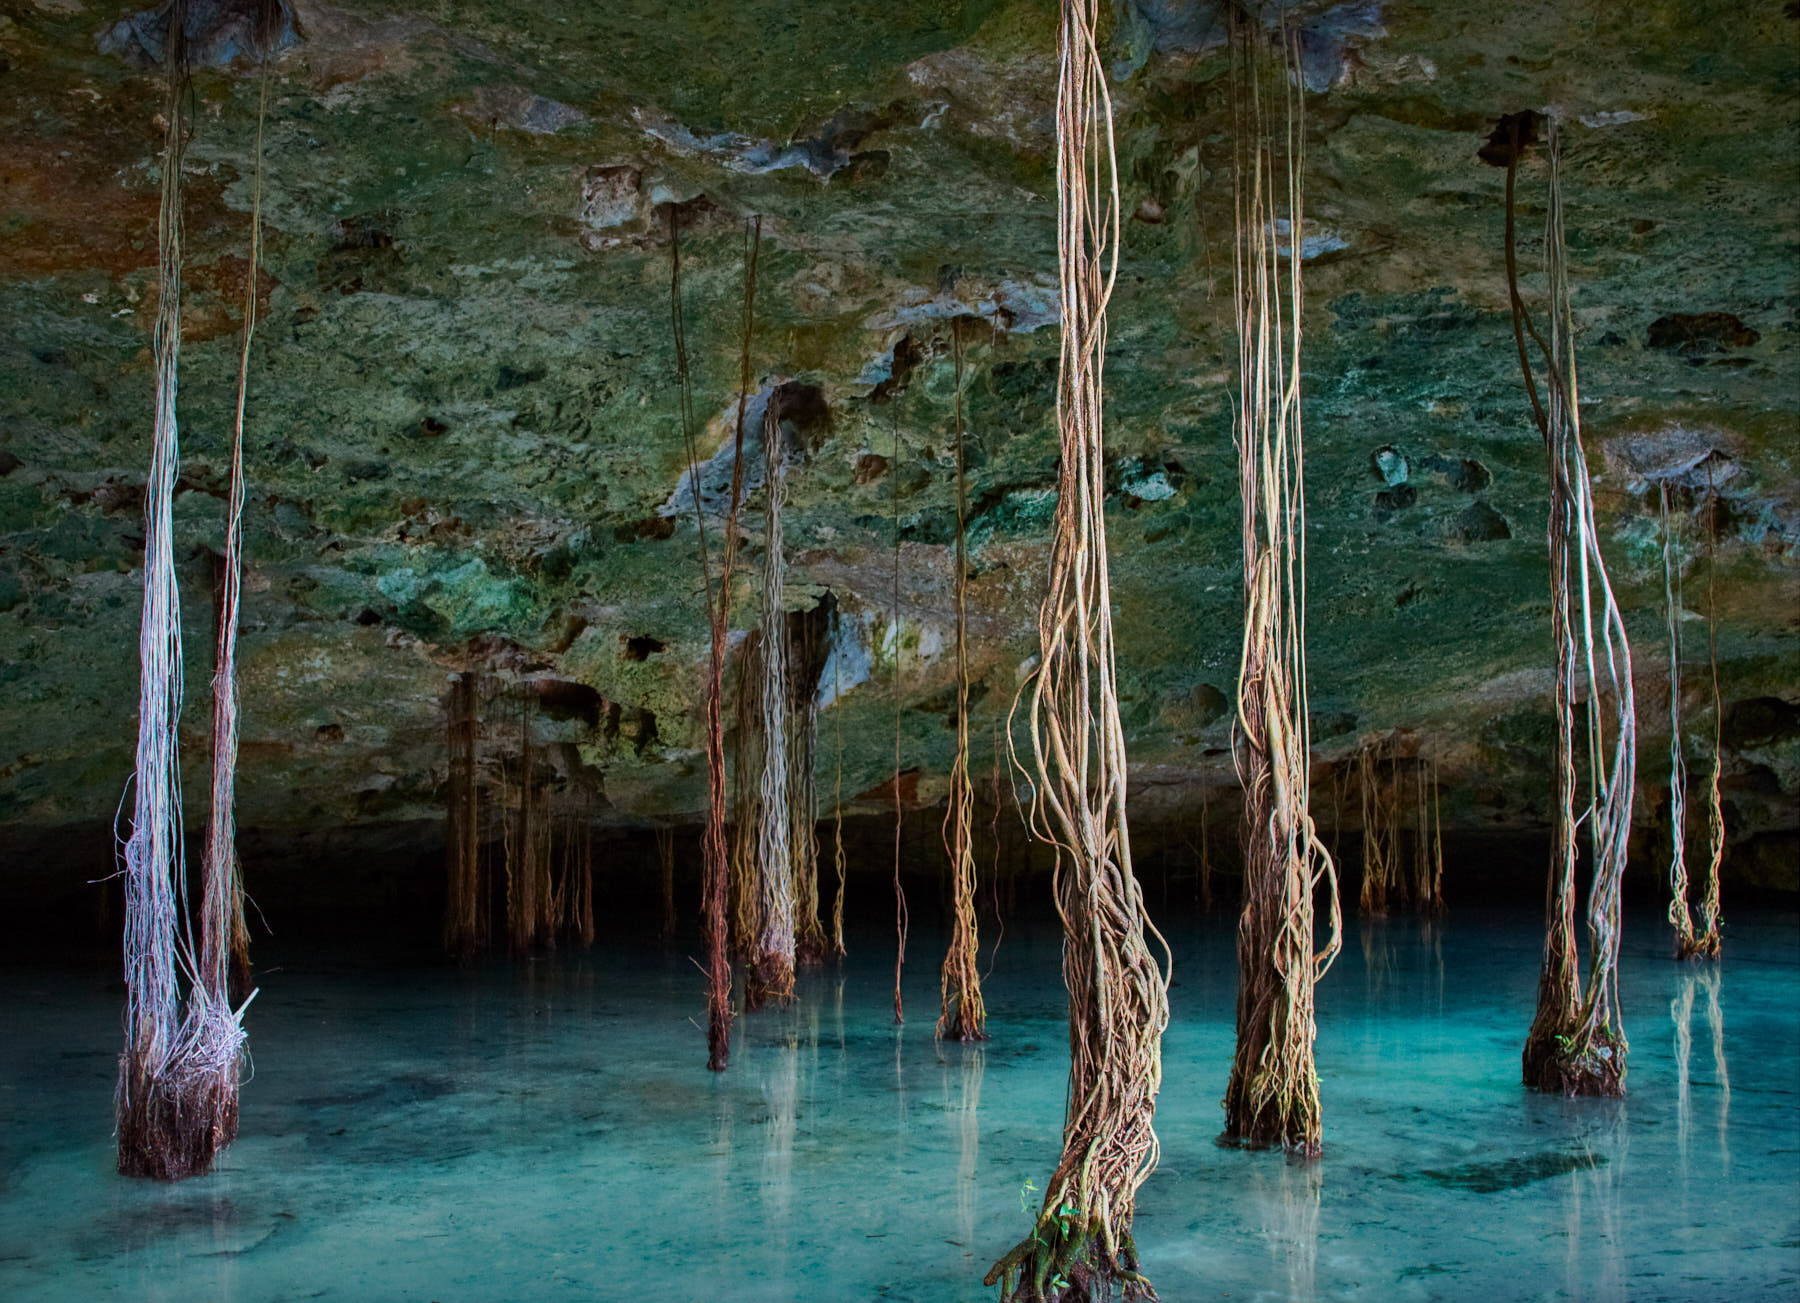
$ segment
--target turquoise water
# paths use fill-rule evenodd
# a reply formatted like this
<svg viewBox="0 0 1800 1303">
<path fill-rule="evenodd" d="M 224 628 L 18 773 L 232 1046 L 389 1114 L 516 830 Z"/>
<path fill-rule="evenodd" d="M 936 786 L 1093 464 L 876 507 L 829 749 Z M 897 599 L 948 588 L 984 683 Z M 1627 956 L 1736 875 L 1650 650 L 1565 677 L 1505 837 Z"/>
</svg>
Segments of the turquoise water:
<svg viewBox="0 0 1800 1303">
<path fill-rule="evenodd" d="M 892 1026 L 889 941 L 858 935 L 848 966 L 804 975 L 795 1007 L 739 1020 L 734 1064 L 722 1077 L 704 1070 L 701 976 L 685 956 L 617 948 L 465 973 L 303 952 L 274 956 L 249 1020 L 256 1075 L 243 1094 L 242 1137 L 213 1176 L 170 1187 L 117 1178 L 109 1130 L 120 999 L 95 970 L 35 968 L 0 972 L 0 1300 L 210 1300 L 976 1300 L 986 1267 L 1029 1228 L 1020 1188 L 1044 1183 L 1058 1150 L 1067 1044 L 1054 930 L 1013 928 L 987 986 L 993 1041 L 983 1049 L 934 1045 L 936 939 L 914 930 L 906 1027 Z M 1180 924 L 1159 1126 L 1164 1162 L 1139 1195 L 1137 1238 L 1166 1303 L 1219 1299 L 1792 1299 L 1800 1289 L 1800 929 L 1793 914 L 1736 917 L 1720 968 L 1677 967 L 1650 915 L 1629 919 L 1622 996 L 1632 1049 L 1626 1101 L 1541 1099 L 1515 1085 L 1540 948 L 1535 918 L 1467 912 L 1433 926 L 1407 920 L 1350 927 L 1345 953 L 1320 990 L 1319 1053 L 1326 1114 L 1326 1158 L 1310 1165 L 1214 1145 L 1232 1045 L 1233 960 L 1225 919 Z"/>
</svg>

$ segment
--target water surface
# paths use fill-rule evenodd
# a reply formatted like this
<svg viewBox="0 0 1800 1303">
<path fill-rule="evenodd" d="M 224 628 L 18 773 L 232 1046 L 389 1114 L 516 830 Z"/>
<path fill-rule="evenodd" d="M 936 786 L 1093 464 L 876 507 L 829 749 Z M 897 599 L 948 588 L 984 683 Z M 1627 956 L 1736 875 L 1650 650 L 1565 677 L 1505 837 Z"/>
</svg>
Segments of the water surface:
<svg viewBox="0 0 1800 1303">
<path fill-rule="evenodd" d="M 461 972 L 352 954 L 281 953 L 248 1017 L 256 1074 L 243 1093 L 242 1135 L 214 1175 L 171 1187 L 116 1177 L 109 1126 L 121 999 L 94 970 L 17 967 L 0 974 L 0 1297 L 9 1300 L 721 1300 L 977 1300 L 987 1266 L 1022 1235 L 1059 1149 L 1067 1047 L 1056 932 L 1013 926 L 986 987 L 993 1041 L 981 1049 L 933 1043 L 939 938 L 914 929 L 905 1027 L 892 1026 L 890 938 L 856 935 L 848 965 L 804 975 L 794 1007 L 740 1020 L 729 1073 L 704 1070 L 702 978 L 684 954 L 621 947 Z M 1531 1011 L 1541 933 L 1533 917 L 1464 911 L 1434 926 L 1407 919 L 1350 926 L 1344 955 L 1319 991 L 1319 1046 L 1327 1156 L 1310 1164 L 1215 1145 L 1232 1045 L 1233 958 L 1228 920 L 1179 921 L 1159 1127 L 1164 1160 L 1139 1197 L 1137 1236 L 1165 1303 L 1220 1299 L 1762 1299 L 1800 1294 L 1800 924 L 1792 914 L 1737 918 L 1722 966 L 1676 966 L 1651 915 L 1629 920 L 1621 981 L 1631 1060 L 1625 1101 L 1543 1099 L 1518 1087 L 1518 1053 Z"/>
</svg>

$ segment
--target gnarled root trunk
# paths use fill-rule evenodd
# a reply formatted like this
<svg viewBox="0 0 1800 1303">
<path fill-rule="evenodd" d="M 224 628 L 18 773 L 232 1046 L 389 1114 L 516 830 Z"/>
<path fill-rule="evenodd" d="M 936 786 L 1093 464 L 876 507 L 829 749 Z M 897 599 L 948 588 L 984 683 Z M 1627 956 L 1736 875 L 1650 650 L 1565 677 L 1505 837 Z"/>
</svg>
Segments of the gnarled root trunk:
<svg viewBox="0 0 1800 1303">
<path fill-rule="evenodd" d="M 745 982 L 745 1002 L 747 1011 L 758 1011 L 770 1002 L 780 1004 L 792 1000 L 794 992 L 794 967 L 792 962 L 781 952 L 769 952 L 760 956 L 746 967 Z"/>
<path fill-rule="evenodd" d="M 1678 938 L 1675 957 L 1680 960 L 1715 960 L 1720 957 L 1722 948 L 1720 938 L 1717 932 L 1698 932 L 1688 937 Z"/>
<path fill-rule="evenodd" d="M 1623 1097 L 1626 1042 L 1603 1029 L 1586 1036 L 1578 1029 L 1568 1034 L 1533 1029 L 1523 1049 L 1522 1060 L 1524 1084 L 1530 1089 L 1569 1096 Z"/>
<path fill-rule="evenodd" d="M 1130 1235 L 1122 1235 L 1115 1250 L 1109 1249 L 1099 1221 L 1079 1225 L 1070 1217 L 1044 1213 L 1029 1237 L 1011 1250 L 991 1268 L 983 1284 L 1001 1287 L 1001 1303 L 1106 1303 L 1117 1296 L 1128 1303 L 1159 1298 L 1148 1280 L 1139 1273 L 1135 1245 Z"/>
<path fill-rule="evenodd" d="M 157 1080 L 149 1075 L 133 1050 L 121 1055 L 117 1105 L 118 1169 L 121 1175 L 174 1181 L 208 1172 L 219 1154 L 233 1142 L 238 1130 L 238 1066 L 235 1056 L 223 1067 L 178 1071 Z"/>
</svg>

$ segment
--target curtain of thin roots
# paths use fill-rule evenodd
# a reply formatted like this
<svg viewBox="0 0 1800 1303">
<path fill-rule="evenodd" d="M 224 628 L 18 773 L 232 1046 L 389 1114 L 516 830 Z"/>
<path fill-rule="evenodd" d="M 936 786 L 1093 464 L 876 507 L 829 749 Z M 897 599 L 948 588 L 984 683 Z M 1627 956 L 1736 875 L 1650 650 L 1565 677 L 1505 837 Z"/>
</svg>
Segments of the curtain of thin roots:
<svg viewBox="0 0 1800 1303">
<path fill-rule="evenodd" d="M 1309 1154 L 1320 1150 L 1322 1130 L 1314 1044 L 1314 987 L 1338 952 L 1341 930 L 1335 868 L 1315 829 L 1309 807 L 1309 731 L 1304 637 L 1305 513 L 1299 355 L 1302 290 L 1298 252 L 1303 240 L 1301 176 L 1303 159 L 1298 77 L 1289 75 L 1297 55 L 1283 31 L 1280 55 L 1274 56 L 1264 27 L 1234 21 L 1236 132 L 1236 313 L 1241 381 L 1235 435 L 1239 460 L 1245 578 L 1245 622 L 1233 752 L 1244 794 L 1244 904 L 1238 930 L 1237 1046 L 1225 1102 L 1225 1135 L 1248 1144 L 1281 1144 Z M 1323 881 L 1330 891 L 1329 941 L 1315 950 L 1314 891 Z"/>
<path fill-rule="evenodd" d="M 197 951 L 190 926 L 183 860 L 177 730 L 181 701 L 181 624 L 172 532 L 173 493 L 179 458 L 177 413 L 182 245 L 181 178 L 189 125 L 185 0 L 176 0 L 167 12 L 165 125 L 158 235 L 159 298 L 154 340 L 155 408 L 152 462 L 146 485 L 144 596 L 139 646 L 141 677 L 131 832 L 123 847 L 126 912 L 123 954 L 127 991 L 126 1046 L 121 1056 L 116 1102 L 119 1170 L 122 1174 L 174 1179 L 205 1171 L 236 1132 L 238 1067 L 243 1051 L 242 1012 L 230 1006 L 228 983 L 232 861 L 230 765 L 223 792 L 215 787 L 208 860 L 220 872 L 209 874 L 202 909 L 202 943 Z M 220 664 L 228 695 L 234 691 L 236 576 L 228 572 L 230 640 Z M 236 533 L 242 498 L 241 453 L 234 464 L 228 571 L 237 565 Z M 219 739 L 235 762 L 235 696 Z M 188 1000 L 182 1009 L 180 986 L 186 982 Z"/>
<path fill-rule="evenodd" d="M 661 900 L 660 917 L 660 937 L 665 946 L 673 942 L 676 930 L 677 915 L 674 890 L 675 850 L 674 828 L 667 826 L 659 826 L 654 830 L 657 849 Z"/>
<path fill-rule="evenodd" d="M 789 663 L 792 692 L 789 725 L 790 750 L 789 754 L 790 842 L 795 928 L 795 962 L 810 965 L 822 964 L 828 948 L 820 913 L 816 819 L 815 755 L 817 740 L 817 701 L 812 619 L 802 618 L 790 622 L 794 645 Z"/>
<path fill-rule="evenodd" d="M 1720 788 L 1722 756 L 1722 705 L 1718 676 L 1716 609 L 1716 552 L 1718 544 L 1718 499 L 1711 483 L 1711 466 L 1704 518 L 1707 540 L 1708 570 L 1708 609 L 1707 613 L 1709 674 L 1712 699 L 1712 753 L 1708 785 L 1709 870 L 1706 892 L 1701 903 L 1700 936 L 1706 956 L 1716 958 L 1721 954 L 1721 898 L 1720 875 L 1726 840 L 1726 832 Z"/>
<path fill-rule="evenodd" d="M 1622 1094 L 1627 1046 L 1618 1010 L 1619 889 L 1627 858 L 1636 757 L 1635 714 L 1629 644 L 1601 554 L 1581 433 L 1569 284 L 1564 244 L 1558 127 L 1549 128 L 1549 197 L 1546 236 L 1551 332 L 1546 344 L 1518 296 L 1513 245 L 1513 193 L 1518 162 L 1535 135 L 1536 115 L 1522 114 L 1504 120 L 1488 150 L 1507 166 L 1507 261 L 1519 354 L 1534 414 L 1545 441 L 1550 476 L 1549 551 L 1556 672 L 1555 829 L 1547 893 L 1547 937 L 1535 1017 L 1521 1056 L 1526 1086 L 1569 1094 Z M 1583 822 L 1588 826 L 1592 872 L 1587 915 L 1589 961 L 1584 981 L 1576 925 L 1577 835 Z M 1545 359 L 1547 402 L 1539 402 L 1524 340 L 1528 332 Z M 1586 755 L 1588 800 L 1578 808 L 1577 752 Z M 1573 709 L 1577 700 L 1584 701 L 1585 733 L 1578 748 Z"/>
<path fill-rule="evenodd" d="M 536 696 L 534 683 L 522 684 L 520 707 L 520 757 L 517 765 L 518 811 L 509 822 L 504 843 L 508 937 L 512 953 L 522 956 L 540 948 L 553 949 L 555 945 L 557 903 L 552 889 L 551 830 L 547 806 L 547 784 L 537 772 L 537 750 L 532 740 Z"/>
<path fill-rule="evenodd" d="M 934 1031 L 938 1038 L 969 1042 L 987 1039 L 979 970 L 976 900 L 976 870 L 972 843 L 973 787 L 969 771 L 969 685 L 967 643 L 966 485 L 962 396 L 963 356 L 960 323 L 952 320 L 952 341 L 955 381 L 955 448 L 957 464 L 957 521 L 954 586 L 956 615 L 957 738 L 944 840 L 952 873 L 953 929 L 941 973 L 941 1012 Z"/>
<path fill-rule="evenodd" d="M 761 709 L 762 756 L 756 862 L 758 913 L 754 954 L 746 976 L 746 1005 L 753 1010 L 770 1000 L 784 1001 L 793 995 L 795 934 L 792 876 L 788 747 L 789 653 L 784 605 L 784 562 L 782 536 L 782 509 L 785 490 L 785 457 L 778 395 L 769 396 L 763 427 L 767 487 L 762 594 L 762 654 Z"/>
<path fill-rule="evenodd" d="M 843 834 L 843 760 L 844 752 L 842 728 L 839 622 L 840 608 L 834 601 L 831 616 L 831 631 L 833 678 L 833 716 L 835 735 L 834 829 L 834 865 L 836 877 L 836 892 L 833 903 L 830 944 L 832 956 L 841 960 L 846 954 L 843 930 L 845 900 L 847 880 L 847 862 Z"/>
<path fill-rule="evenodd" d="M 1056 848 L 1056 901 L 1065 929 L 1064 974 L 1069 996 L 1071 1064 L 1062 1150 L 1033 1233 L 997 1262 L 985 1278 L 1009 1300 L 1105 1298 L 1118 1283 L 1128 1298 L 1155 1296 L 1139 1272 L 1131 1233 L 1136 1192 L 1159 1156 L 1152 1120 L 1161 1080 L 1160 1037 L 1168 1021 L 1166 948 L 1150 922 L 1132 868 L 1126 814 L 1126 761 L 1117 694 L 1104 516 L 1105 483 L 1102 406 L 1107 304 L 1116 274 L 1120 216 L 1111 109 L 1096 41 L 1099 0 L 1062 0 L 1059 28 L 1058 139 L 1058 233 L 1062 338 L 1057 401 L 1061 456 L 1048 585 L 1039 620 L 1041 660 L 1021 696 L 1028 706 L 1033 831 Z"/>
<path fill-rule="evenodd" d="M 448 717 L 449 780 L 447 786 L 446 855 L 447 884 L 444 938 L 447 953 L 459 964 L 471 963 L 480 948 L 479 921 L 482 880 L 479 856 L 479 825 L 476 768 L 479 692 L 477 675 L 465 671 L 453 679 Z"/>
<path fill-rule="evenodd" d="M 1665 610 L 1668 639 L 1668 661 L 1671 853 L 1669 874 L 1671 899 L 1668 916 L 1675 933 L 1676 957 L 1683 959 L 1716 957 L 1719 952 L 1717 925 L 1717 863 L 1711 864 L 1708 888 L 1701 907 L 1702 925 L 1696 929 L 1689 899 L 1690 886 L 1686 860 L 1687 771 L 1682 744 L 1681 658 L 1682 654 L 1681 624 L 1683 604 L 1680 552 L 1667 482 L 1658 485 L 1659 510 L 1665 585 Z M 1709 807 L 1717 801 L 1717 755 L 1708 794 Z M 1716 824 L 1709 808 L 1709 833 Z"/>
<path fill-rule="evenodd" d="M 1361 841 L 1362 876 L 1358 912 L 1365 917 L 1384 917 L 1389 909 L 1388 896 L 1396 851 L 1394 814 L 1391 787 L 1383 781 L 1381 766 L 1389 746 L 1389 737 L 1363 741 L 1355 757 L 1361 803 L 1362 836 Z"/>
<path fill-rule="evenodd" d="M 760 694 L 762 670 L 761 629 L 751 629 L 741 643 L 735 664 L 734 691 L 733 817 L 730 865 L 730 931 L 732 952 L 746 968 L 754 961 L 760 916 L 760 894 L 757 875 L 757 845 L 760 816 L 758 785 L 761 771 Z"/>
<path fill-rule="evenodd" d="M 900 610 L 901 578 L 901 544 L 899 502 L 900 432 L 899 412 L 896 407 L 893 418 L 893 453 L 889 469 L 892 522 L 892 579 L 890 626 L 893 648 L 894 745 L 892 774 L 893 830 L 892 878 L 895 900 L 896 943 L 893 996 L 894 1022 L 898 1025 L 904 1022 L 902 983 L 909 923 L 909 913 L 901 877 L 903 822 L 903 801 L 901 783 L 903 694 L 903 633 Z"/>
</svg>

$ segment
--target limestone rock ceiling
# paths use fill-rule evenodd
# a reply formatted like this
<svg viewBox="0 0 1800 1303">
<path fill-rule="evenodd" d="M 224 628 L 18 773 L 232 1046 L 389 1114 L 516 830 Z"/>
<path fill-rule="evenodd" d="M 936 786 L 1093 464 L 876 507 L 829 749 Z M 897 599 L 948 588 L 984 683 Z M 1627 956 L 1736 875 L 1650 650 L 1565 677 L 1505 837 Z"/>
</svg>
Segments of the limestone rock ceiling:
<svg viewBox="0 0 1800 1303">
<path fill-rule="evenodd" d="M 711 499 L 729 467 L 745 217 L 762 215 L 755 405 L 780 385 L 793 413 L 790 604 L 835 595 L 846 793 L 876 788 L 892 763 L 892 657 L 903 647 L 904 747 L 928 802 L 950 766 L 951 320 L 966 331 L 977 739 L 991 739 L 1033 643 L 1054 477 L 1053 5 L 1047 0 L 811 4 L 694 0 L 546 6 L 483 0 L 297 3 L 267 118 L 267 258 L 251 372 L 240 822 L 253 829 L 391 825 L 440 817 L 447 672 L 550 680 L 536 727 L 565 786 L 603 793 L 610 819 L 696 816 L 704 801 L 698 711 L 705 640 L 668 318 L 668 206 L 680 206 L 690 347 Z M 1741 828 L 1792 829 L 1800 766 L 1793 709 L 1800 502 L 1796 442 L 1796 6 L 1780 3 L 1356 3 L 1294 5 L 1307 79 L 1304 392 L 1308 437 L 1311 689 L 1319 756 L 1342 756 L 1368 731 L 1409 728 L 1445 763 L 1448 819 L 1525 827 L 1541 818 L 1548 742 L 1544 468 L 1513 360 L 1500 246 L 1502 173 L 1475 156 L 1497 116 L 1526 106 L 1563 114 L 1583 393 L 1607 548 L 1637 642 L 1650 814 L 1664 658 L 1653 477 L 1715 478 L 1729 519 L 1716 564 L 1732 802 Z M 16 0 L 0 8 L 0 653 L 0 824 L 40 829 L 109 819 L 130 768 L 155 283 L 159 18 L 115 2 Z M 1226 778 L 1240 583 L 1231 393 L 1229 106 L 1217 5 L 1128 0 L 1110 34 L 1126 224 L 1107 366 L 1121 685 L 1138 799 L 1156 811 Z M 232 34 L 240 0 L 193 0 L 201 53 L 189 163 L 180 535 L 187 643 L 186 758 L 204 766 L 213 553 L 221 534 L 257 88 Z M 1520 174 L 1525 292 L 1541 302 L 1542 161 Z M 495 703 L 482 744 L 488 765 L 517 747 L 516 707 Z M 902 535 L 900 636 L 889 627 L 895 503 Z M 736 626 L 753 625 L 756 519 Z M 1688 570 L 1689 610 L 1704 612 L 1705 563 Z"/>
</svg>

